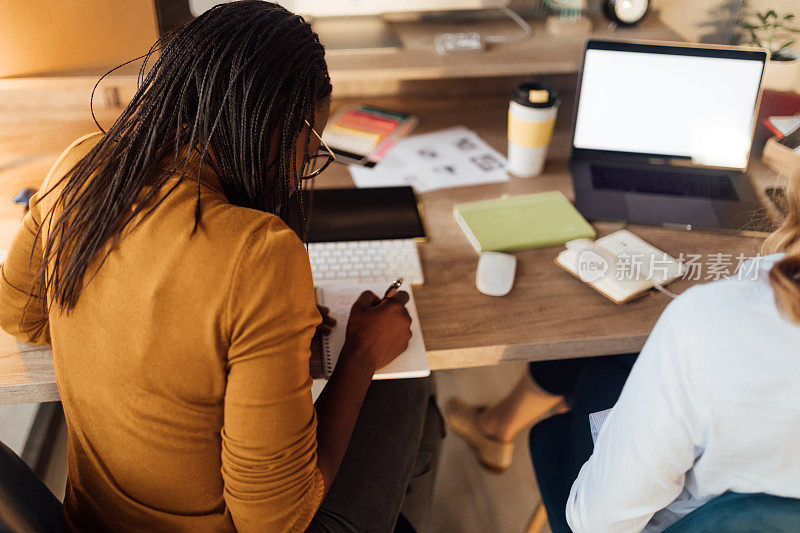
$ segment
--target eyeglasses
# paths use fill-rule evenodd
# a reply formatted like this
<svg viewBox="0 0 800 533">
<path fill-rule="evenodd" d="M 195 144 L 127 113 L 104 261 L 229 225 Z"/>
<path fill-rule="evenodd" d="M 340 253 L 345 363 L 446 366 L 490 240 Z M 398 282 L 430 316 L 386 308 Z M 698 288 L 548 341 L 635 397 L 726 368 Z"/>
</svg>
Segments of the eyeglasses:
<svg viewBox="0 0 800 533">
<path fill-rule="evenodd" d="M 306 180 L 314 178 L 321 174 L 336 158 L 333 152 L 306 119 L 306 124 L 314 135 L 320 142 L 320 147 L 317 154 L 310 156 L 304 167 L 308 172 L 301 176 L 301 180 Z"/>
</svg>

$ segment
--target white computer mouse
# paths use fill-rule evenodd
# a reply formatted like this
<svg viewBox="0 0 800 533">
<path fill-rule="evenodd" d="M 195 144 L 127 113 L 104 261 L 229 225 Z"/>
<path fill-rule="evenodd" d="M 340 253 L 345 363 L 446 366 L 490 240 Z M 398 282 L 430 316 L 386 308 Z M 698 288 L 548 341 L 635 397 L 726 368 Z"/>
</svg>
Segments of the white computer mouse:
<svg viewBox="0 0 800 533">
<path fill-rule="evenodd" d="M 514 283 L 517 260 L 515 256 L 509 254 L 494 252 L 485 252 L 480 255 L 477 269 L 476 278 L 476 284 L 477 288 L 481 293 L 492 296 L 503 296 L 509 293 Z"/>
</svg>

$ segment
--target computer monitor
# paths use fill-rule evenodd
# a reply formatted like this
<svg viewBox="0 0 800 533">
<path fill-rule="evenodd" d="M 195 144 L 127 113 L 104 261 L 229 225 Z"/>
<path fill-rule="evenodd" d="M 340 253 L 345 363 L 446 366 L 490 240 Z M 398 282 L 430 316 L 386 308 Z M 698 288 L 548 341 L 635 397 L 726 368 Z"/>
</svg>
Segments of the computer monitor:
<svg viewBox="0 0 800 533">
<path fill-rule="evenodd" d="M 590 41 L 585 52 L 573 143 L 574 149 L 654 155 L 669 158 L 687 159 L 698 165 L 745 169 L 751 145 L 765 56 L 762 50 L 683 46 L 668 46 L 600 41 Z"/>
<path fill-rule="evenodd" d="M 469 10 L 505 6 L 509 0 L 356 0 L 278 0 L 279 3 L 291 11 L 316 17 L 351 16 L 378 15 L 387 13 L 410 12 L 423 12 L 457 10 Z"/>
<path fill-rule="evenodd" d="M 509 0 L 351 0 L 279 0 L 277 2 L 293 12 L 314 17 L 329 17 L 379 15 L 386 13 L 411 12 L 421 12 L 481 9 L 489 7 L 499 7 L 507 4 Z M 226 0 L 189 0 L 190 11 L 196 17 L 200 15 L 213 6 L 224 2 Z"/>
<path fill-rule="evenodd" d="M 402 42 L 379 16 L 383 14 L 417 12 L 433 12 L 455 10 L 470 10 L 506 6 L 510 0 L 318 0 L 277 0 L 277 2 L 291 11 L 311 18 L 313 27 L 328 52 L 355 52 L 366 53 L 402 48 Z M 188 11 L 196 18 L 212 7 L 230 0 L 179 0 L 188 2 Z M 157 0 L 158 4 L 167 0 Z"/>
</svg>

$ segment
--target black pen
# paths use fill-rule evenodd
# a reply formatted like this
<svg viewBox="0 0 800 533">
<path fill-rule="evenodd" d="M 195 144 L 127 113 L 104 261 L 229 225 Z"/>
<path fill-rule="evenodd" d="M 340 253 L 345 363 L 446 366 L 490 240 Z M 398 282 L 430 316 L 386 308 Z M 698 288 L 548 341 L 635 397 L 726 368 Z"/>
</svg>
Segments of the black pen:
<svg viewBox="0 0 800 533">
<path fill-rule="evenodd" d="M 384 299 L 388 298 L 390 294 L 393 290 L 395 291 L 400 288 L 404 280 L 403 278 L 398 278 L 389 286 L 384 295 L 383 298 Z"/>
</svg>

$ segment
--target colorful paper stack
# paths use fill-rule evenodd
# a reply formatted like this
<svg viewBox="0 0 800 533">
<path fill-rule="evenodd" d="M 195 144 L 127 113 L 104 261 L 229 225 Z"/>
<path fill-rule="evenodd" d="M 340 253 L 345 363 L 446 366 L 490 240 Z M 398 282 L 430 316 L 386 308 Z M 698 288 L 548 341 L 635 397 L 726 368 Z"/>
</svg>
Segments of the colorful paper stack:
<svg viewBox="0 0 800 533">
<path fill-rule="evenodd" d="M 351 164 L 357 164 L 370 167 L 375 165 L 398 140 L 411 132 L 418 122 L 417 118 L 413 115 L 366 106 L 344 108 L 331 120 L 322 135 L 323 139 L 336 154 L 340 161 Z"/>
</svg>

